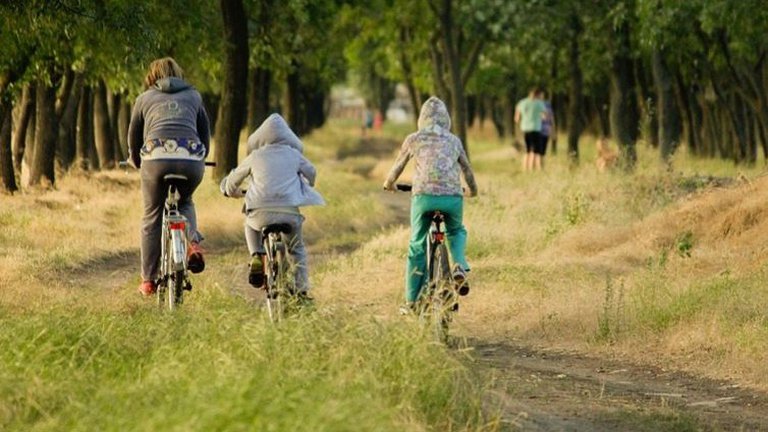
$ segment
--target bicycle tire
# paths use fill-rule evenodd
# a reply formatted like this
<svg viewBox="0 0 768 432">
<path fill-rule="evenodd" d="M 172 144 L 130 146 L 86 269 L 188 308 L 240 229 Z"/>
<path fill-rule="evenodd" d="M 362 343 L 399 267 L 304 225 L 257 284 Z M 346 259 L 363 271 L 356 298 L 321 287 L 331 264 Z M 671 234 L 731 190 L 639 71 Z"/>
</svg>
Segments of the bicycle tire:
<svg viewBox="0 0 768 432">
<path fill-rule="evenodd" d="M 184 276 L 184 270 L 177 270 L 171 274 L 167 289 L 168 293 L 168 306 L 170 311 L 174 311 L 182 304 L 183 300 Z"/>
<path fill-rule="evenodd" d="M 169 284 L 169 269 L 172 267 L 170 249 L 170 237 L 166 227 L 164 225 L 162 235 L 162 243 L 160 261 L 160 276 L 157 282 L 157 303 L 159 309 L 163 309 L 165 306 L 167 292 Z"/>
<path fill-rule="evenodd" d="M 432 277 L 430 281 L 431 288 L 430 292 L 431 316 L 431 323 L 435 338 L 440 342 L 446 342 L 448 337 L 448 327 L 450 320 L 450 312 L 452 308 L 451 282 L 452 282 L 448 255 L 448 251 L 445 245 L 441 243 L 436 246 L 433 257 Z"/>
<path fill-rule="evenodd" d="M 266 305 L 270 321 L 275 322 L 282 320 L 283 316 L 283 297 L 280 292 L 280 287 L 279 283 L 280 275 L 279 255 L 278 250 L 279 244 L 275 240 L 272 233 L 264 238 L 265 248 L 268 252 L 267 254 L 266 273 Z"/>
</svg>

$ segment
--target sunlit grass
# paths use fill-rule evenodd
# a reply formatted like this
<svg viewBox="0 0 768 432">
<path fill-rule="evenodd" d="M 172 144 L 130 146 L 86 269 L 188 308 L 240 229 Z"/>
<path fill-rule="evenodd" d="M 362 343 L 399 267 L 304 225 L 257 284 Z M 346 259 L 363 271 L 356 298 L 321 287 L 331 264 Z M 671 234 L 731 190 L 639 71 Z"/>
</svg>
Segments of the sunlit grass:
<svg viewBox="0 0 768 432">
<path fill-rule="evenodd" d="M 58 190 L 0 197 L 0 340 L 6 349 L 0 357 L 0 429 L 31 430 L 191 430 L 475 430 L 491 423 L 478 413 L 482 387 L 452 353 L 420 336 L 417 325 L 395 315 L 402 296 L 408 237 L 408 195 L 383 193 L 381 183 L 410 125 L 387 125 L 373 137 L 385 141 L 376 157 L 365 154 L 358 124 L 334 122 L 305 138 L 305 153 L 318 169 L 317 187 L 328 205 L 302 209 L 317 311 L 275 327 L 268 323 L 247 280 L 247 252 L 242 236 L 241 200 L 223 198 L 209 173 L 195 196 L 200 228 L 206 236 L 208 270 L 193 278 L 195 286 L 180 314 L 169 316 L 137 296 L 140 195 L 138 173 L 121 171 L 60 179 Z M 766 189 L 761 167 L 735 167 L 731 162 L 694 159 L 680 151 L 669 170 L 659 162 L 656 151 L 641 144 L 636 173 L 598 172 L 594 167 L 594 139 L 583 138 L 581 164 L 571 167 L 563 149 L 547 156 L 545 172 L 523 173 L 517 151 L 485 130 L 471 132 L 470 151 L 481 194 L 465 201 L 472 293 L 464 299 L 451 331 L 461 341 L 466 337 L 587 351 L 617 353 L 636 360 L 665 361 L 668 365 L 715 377 L 729 377 L 767 388 L 762 358 L 768 331 L 761 305 L 767 304 L 765 254 L 768 232 L 763 226 Z"/>
</svg>

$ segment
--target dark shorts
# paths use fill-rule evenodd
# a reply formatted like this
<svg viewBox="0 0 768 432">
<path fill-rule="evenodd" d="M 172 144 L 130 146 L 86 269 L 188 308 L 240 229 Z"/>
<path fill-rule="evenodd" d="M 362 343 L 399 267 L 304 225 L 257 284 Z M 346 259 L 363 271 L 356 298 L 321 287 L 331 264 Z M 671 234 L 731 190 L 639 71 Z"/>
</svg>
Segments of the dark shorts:
<svg viewBox="0 0 768 432">
<path fill-rule="evenodd" d="M 542 133 L 535 131 L 530 132 L 525 132 L 524 136 L 526 145 L 526 152 L 540 155 L 545 156 L 548 137 L 541 134 Z"/>
</svg>

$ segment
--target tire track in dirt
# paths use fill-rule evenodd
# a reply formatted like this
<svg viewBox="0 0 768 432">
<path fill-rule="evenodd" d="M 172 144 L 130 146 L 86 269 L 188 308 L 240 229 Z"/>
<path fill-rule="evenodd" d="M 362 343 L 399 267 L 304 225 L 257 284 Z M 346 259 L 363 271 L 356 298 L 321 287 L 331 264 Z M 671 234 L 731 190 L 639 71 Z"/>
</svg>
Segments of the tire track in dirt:
<svg viewBox="0 0 768 432">
<path fill-rule="evenodd" d="M 490 410 L 499 410 L 503 424 L 514 430 L 553 431 L 677 430 L 740 430 L 751 431 L 768 430 L 768 395 L 727 381 L 717 381 L 657 367 L 573 353 L 536 350 L 519 346 L 476 340 L 470 342 L 474 352 L 473 366 L 477 367 L 495 383 L 487 394 L 486 406 Z"/>
</svg>

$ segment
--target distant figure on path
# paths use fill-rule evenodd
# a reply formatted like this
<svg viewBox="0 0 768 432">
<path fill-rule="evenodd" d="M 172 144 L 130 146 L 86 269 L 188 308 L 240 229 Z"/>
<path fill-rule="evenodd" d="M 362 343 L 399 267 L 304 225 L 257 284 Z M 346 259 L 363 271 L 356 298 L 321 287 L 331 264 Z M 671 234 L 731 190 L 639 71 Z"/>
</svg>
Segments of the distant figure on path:
<svg viewBox="0 0 768 432">
<path fill-rule="evenodd" d="M 526 146 L 526 154 L 523 161 L 523 169 L 526 171 L 543 169 L 542 160 L 546 150 L 546 143 L 542 134 L 542 121 L 546 115 L 546 106 L 541 99 L 541 89 L 537 87 L 530 90 L 529 96 L 519 101 L 516 106 L 514 118 L 515 122 L 523 132 Z"/>
<path fill-rule="evenodd" d="M 362 116 L 362 125 L 361 134 L 364 139 L 367 135 L 368 130 L 372 129 L 374 122 L 373 112 L 369 109 L 367 104 L 363 107 Z"/>
<path fill-rule="evenodd" d="M 543 90 L 542 94 L 542 98 L 546 108 L 546 112 L 544 117 L 542 120 L 542 126 L 541 133 L 543 137 L 544 147 L 544 152 L 542 155 L 542 160 L 545 155 L 550 142 L 552 143 L 552 147 L 553 155 L 556 151 L 557 139 L 557 132 L 554 112 L 552 106 L 552 105 L 547 93 Z M 542 164 L 543 166 L 543 159 Z"/>
</svg>

